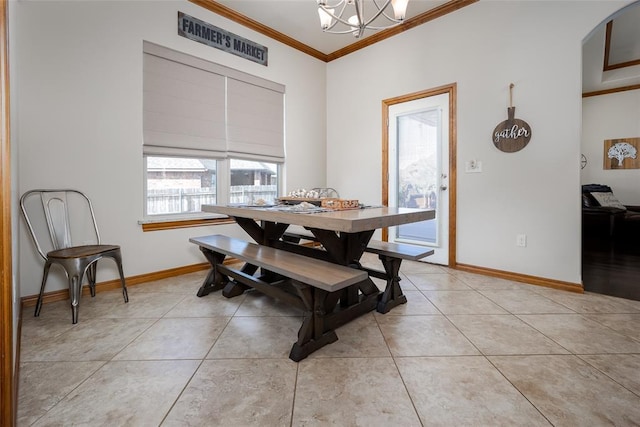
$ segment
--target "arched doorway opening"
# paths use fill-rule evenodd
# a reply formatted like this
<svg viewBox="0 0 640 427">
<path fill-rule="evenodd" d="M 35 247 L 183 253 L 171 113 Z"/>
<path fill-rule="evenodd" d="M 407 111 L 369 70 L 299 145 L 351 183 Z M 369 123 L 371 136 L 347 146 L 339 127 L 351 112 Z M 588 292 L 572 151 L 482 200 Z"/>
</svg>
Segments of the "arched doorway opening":
<svg viewBox="0 0 640 427">
<path fill-rule="evenodd" d="M 582 275 L 584 290 L 631 299 L 640 300 L 640 288 L 636 279 L 640 271 L 640 209 L 635 214 L 631 206 L 640 206 L 640 190 L 637 185 L 640 175 L 640 163 L 636 164 L 632 158 L 624 159 L 624 166 L 620 167 L 608 157 L 607 145 L 627 141 L 640 147 L 640 130 L 637 125 L 637 118 L 640 114 L 640 28 L 636 25 L 640 17 L 640 0 L 621 9 L 604 20 L 583 40 L 583 83 L 581 161 L 581 182 L 583 190 L 582 227 Z M 615 202 L 610 197 L 603 203 L 594 200 L 593 194 L 601 198 L 608 188 L 613 198 L 629 208 L 625 211 L 606 206 Z M 600 184 L 607 187 L 585 187 L 590 184 Z"/>
</svg>

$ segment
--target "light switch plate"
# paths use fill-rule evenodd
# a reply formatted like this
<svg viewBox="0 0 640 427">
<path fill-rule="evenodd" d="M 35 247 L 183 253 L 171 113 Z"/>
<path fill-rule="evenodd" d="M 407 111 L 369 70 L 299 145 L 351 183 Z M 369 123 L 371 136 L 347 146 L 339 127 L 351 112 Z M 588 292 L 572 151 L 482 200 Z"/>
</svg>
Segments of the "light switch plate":
<svg viewBox="0 0 640 427">
<path fill-rule="evenodd" d="M 470 160 L 465 162 L 465 172 L 468 173 L 478 173 L 482 172 L 482 162 L 477 160 Z"/>
</svg>

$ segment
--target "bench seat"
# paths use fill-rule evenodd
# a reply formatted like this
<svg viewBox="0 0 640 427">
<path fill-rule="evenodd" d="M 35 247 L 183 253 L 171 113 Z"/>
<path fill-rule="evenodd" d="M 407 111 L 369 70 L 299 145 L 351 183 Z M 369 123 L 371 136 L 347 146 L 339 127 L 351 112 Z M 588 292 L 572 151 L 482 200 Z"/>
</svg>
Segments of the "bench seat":
<svg viewBox="0 0 640 427">
<path fill-rule="evenodd" d="M 317 242 L 317 238 L 309 231 L 301 227 L 295 227 L 291 226 L 282 234 L 282 240 L 287 241 L 298 243 L 302 240 L 306 240 L 310 241 Z"/>
<path fill-rule="evenodd" d="M 199 236 L 188 240 L 197 245 L 211 264 L 212 268 L 197 295 L 201 297 L 213 291 L 223 289 L 223 296 L 232 297 L 240 294 L 250 287 L 304 310 L 304 319 L 298 335 L 298 341 L 293 345 L 289 357 L 295 361 L 301 360 L 317 349 L 338 339 L 334 329 L 341 323 L 334 318 L 331 308 L 341 291 L 368 279 L 367 272 L 270 247 L 261 245 L 222 235 Z M 226 255 L 247 263 L 240 270 L 223 264 Z M 259 267 L 263 273 L 258 277 L 254 276 Z"/>
<path fill-rule="evenodd" d="M 433 254 L 434 250 L 420 246 L 390 242 L 371 240 L 368 244 L 365 251 L 368 252 L 391 257 L 399 258 L 407 260 L 418 260 Z"/>
<path fill-rule="evenodd" d="M 210 235 L 189 239 L 191 242 L 219 253 L 230 256 L 258 267 L 263 268 L 294 280 L 331 292 L 337 291 L 366 279 L 368 274 L 348 267 L 273 248 L 222 235 Z"/>
</svg>

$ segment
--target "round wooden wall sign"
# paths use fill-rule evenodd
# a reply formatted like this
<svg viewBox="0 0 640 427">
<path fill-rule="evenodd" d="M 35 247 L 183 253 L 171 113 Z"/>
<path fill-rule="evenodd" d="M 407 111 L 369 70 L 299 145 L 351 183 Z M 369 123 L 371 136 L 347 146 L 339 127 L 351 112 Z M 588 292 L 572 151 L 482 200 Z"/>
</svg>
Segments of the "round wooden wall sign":
<svg viewBox="0 0 640 427">
<path fill-rule="evenodd" d="M 522 150 L 530 141 L 532 133 L 530 126 L 525 121 L 515 118 L 515 107 L 508 107 L 508 119 L 497 125 L 492 134 L 492 139 L 495 146 L 501 151 L 510 153 Z"/>
</svg>

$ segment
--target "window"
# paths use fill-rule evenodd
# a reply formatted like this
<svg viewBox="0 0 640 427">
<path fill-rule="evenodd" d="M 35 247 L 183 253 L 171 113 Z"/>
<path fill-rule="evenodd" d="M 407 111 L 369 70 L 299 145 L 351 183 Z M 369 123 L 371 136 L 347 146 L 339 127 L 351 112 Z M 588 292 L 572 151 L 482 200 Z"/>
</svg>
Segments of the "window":
<svg viewBox="0 0 640 427">
<path fill-rule="evenodd" d="M 274 204 L 275 200 L 278 196 L 278 165 L 274 163 L 251 161 L 234 159 L 230 159 L 230 190 L 229 199 L 230 203 L 253 204 L 261 205 L 268 204 Z"/>
<path fill-rule="evenodd" d="M 225 203 L 272 204 L 277 197 L 284 161 L 284 86 L 188 55 L 144 41 L 143 88 L 143 124 L 144 138 L 143 149 L 145 173 L 145 218 L 200 213 L 202 204 Z"/>
<path fill-rule="evenodd" d="M 220 198 L 222 203 L 257 204 L 273 204 L 278 196 L 278 164 L 274 163 L 235 159 L 212 159 L 179 157 L 145 156 L 146 168 L 146 217 L 182 214 L 192 214 L 201 213 L 201 204 L 216 204 Z M 229 170 L 229 185 L 218 190 L 217 170 Z"/>
<path fill-rule="evenodd" d="M 216 180 L 217 160 L 173 157 L 146 156 L 146 216 L 179 214 L 200 212 L 201 204 L 213 204 L 217 203 Z"/>
</svg>

